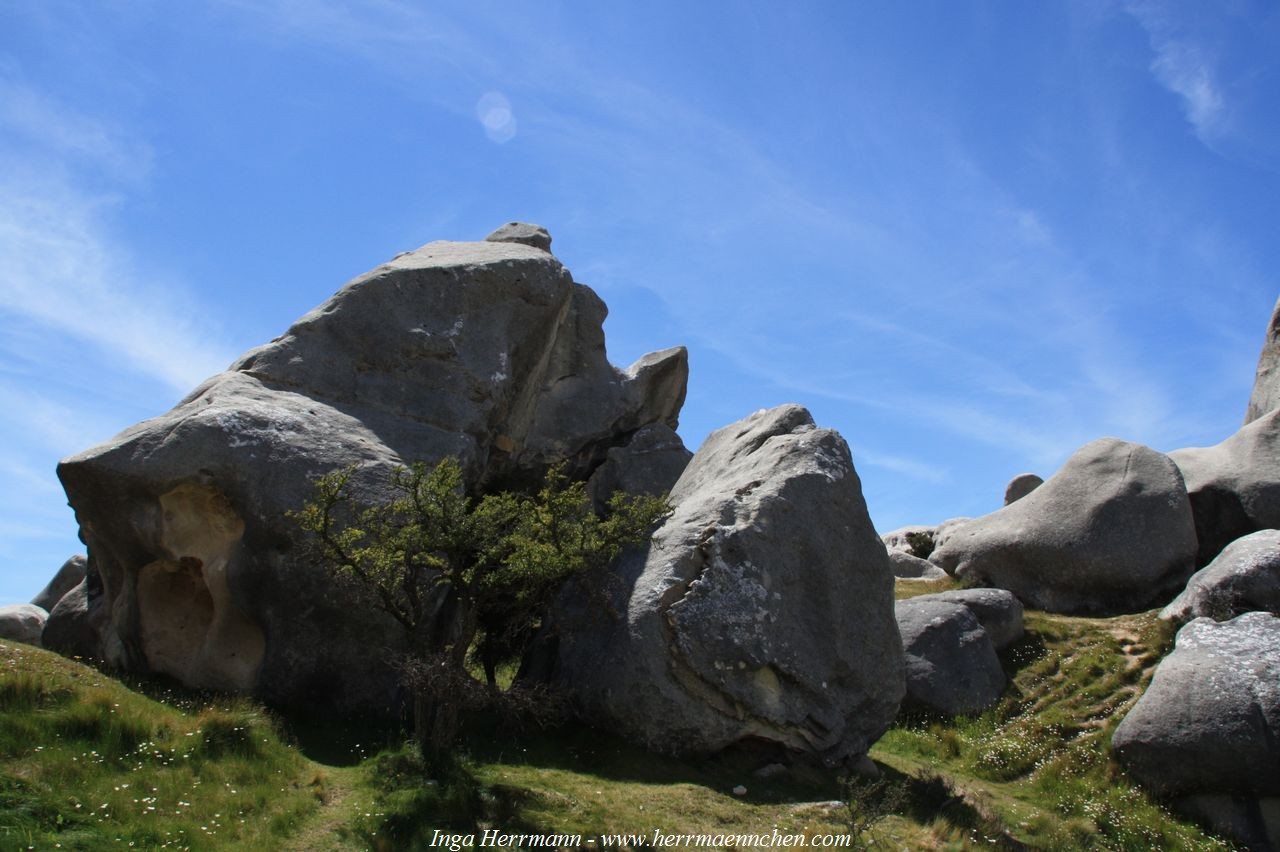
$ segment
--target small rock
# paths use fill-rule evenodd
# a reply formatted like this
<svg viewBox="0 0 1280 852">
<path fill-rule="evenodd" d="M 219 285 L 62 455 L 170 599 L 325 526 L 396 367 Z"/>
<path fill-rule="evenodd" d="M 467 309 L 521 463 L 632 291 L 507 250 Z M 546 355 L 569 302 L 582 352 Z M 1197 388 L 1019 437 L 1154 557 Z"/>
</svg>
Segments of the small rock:
<svg viewBox="0 0 1280 852">
<path fill-rule="evenodd" d="M 1043 478 L 1033 473 L 1023 473 L 1014 477 L 1007 485 L 1004 496 L 1004 505 L 1010 505 L 1033 491 L 1044 482 Z"/>
<path fill-rule="evenodd" d="M 41 644 L 41 636 L 48 614 L 43 608 L 30 604 L 17 604 L 0 607 L 0 638 L 38 646 Z"/>
<path fill-rule="evenodd" d="M 784 764 L 778 763 L 772 763 L 760 768 L 753 773 L 754 777 L 760 779 L 765 780 L 784 775 L 788 772 L 788 768 Z"/>
<path fill-rule="evenodd" d="M 488 235 L 485 240 L 491 242 L 507 242 L 525 244 L 549 252 L 552 241 L 550 234 L 544 227 L 534 224 L 518 222 L 510 222 L 497 229 Z"/>
<path fill-rule="evenodd" d="M 748 791 L 746 787 L 742 785 L 737 785 L 739 786 L 734 787 L 732 792 L 735 796 L 742 797 L 746 795 Z"/>
</svg>

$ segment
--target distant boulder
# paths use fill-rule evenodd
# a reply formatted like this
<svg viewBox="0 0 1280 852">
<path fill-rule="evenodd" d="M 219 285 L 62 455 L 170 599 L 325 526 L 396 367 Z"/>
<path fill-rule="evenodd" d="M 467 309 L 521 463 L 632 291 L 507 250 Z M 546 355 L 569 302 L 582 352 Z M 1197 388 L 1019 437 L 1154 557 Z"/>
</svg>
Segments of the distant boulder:
<svg viewBox="0 0 1280 852">
<path fill-rule="evenodd" d="M 1268 325 L 1256 372 L 1254 385 L 1244 420 L 1244 425 L 1248 425 L 1280 407 L 1280 300 L 1278 300 Z"/>
<path fill-rule="evenodd" d="M 1221 623 L 1200 617 L 1179 630 L 1174 651 L 1159 664 L 1149 687 L 1118 726 L 1111 741 L 1116 758 L 1143 785 L 1160 794 L 1229 793 L 1248 796 L 1280 796 L 1280 618 L 1255 611 Z"/>
<path fill-rule="evenodd" d="M 363 713 L 393 712 L 399 697 L 394 658 L 403 641 L 398 625 L 376 609 L 366 593 L 332 582 L 308 554 L 306 537 L 287 515 L 313 496 L 314 478 L 350 466 L 352 495 L 362 504 L 388 500 L 388 472 L 403 463 L 458 458 L 471 490 L 531 485 L 555 462 L 567 462 L 570 476 L 584 478 L 639 430 L 654 423 L 676 429 L 687 378 L 687 355 L 681 347 L 647 355 L 624 372 L 607 362 L 604 341 L 605 304 L 549 254 L 544 230 L 522 224 L 487 242 L 432 242 L 356 278 L 274 340 L 243 355 L 228 370 L 205 381 L 174 408 L 60 464 L 58 472 L 81 527 L 104 599 L 100 607 L 88 596 L 89 609 L 108 614 L 100 647 L 110 663 L 132 670 L 166 673 L 193 687 L 257 694 L 273 703 Z"/>
<path fill-rule="evenodd" d="M 1212 447 L 1180 449 L 1168 454 L 1182 471 L 1190 498 L 1198 540 L 1197 565 L 1207 565 L 1232 541 L 1259 530 L 1280 528 L 1280 410 L 1274 410 L 1253 421 L 1222 442 Z"/>
<path fill-rule="evenodd" d="M 47 612 L 51 612 L 62 597 L 84 579 L 87 566 L 87 558 L 81 554 L 76 554 L 67 559 L 42 591 L 30 602 Z"/>
<path fill-rule="evenodd" d="M 510 222 L 490 233 L 485 239 L 491 242 L 507 242 L 528 245 L 549 252 L 553 240 L 546 228 L 535 224 L 516 222 Z"/>
<path fill-rule="evenodd" d="M 1133 612 L 1170 599 L 1185 583 L 1194 568 L 1196 538 L 1191 509 L 1179 470 L 1168 457 L 1143 446 L 1109 438 L 1095 441 L 1078 450 L 1051 479 L 1023 498 L 987 516 L 965 522 L 939 543 L 930 559 L 958 578 L 1009 590 L 1030 606 L 1056 612 Z"/>
<path fill-rule="evenodd" d="M 907 693 L 903 708 L 949 715 L 976 714 L 993 705 L 1003 692 L 1006 680 L 990 636 L 970 608 L 960 603 L 938 599 L 937 595 L 926 595 L 896 602 L 895 613 L 905 652 Z"/>
<path fill-rule="evenodd" d="M 896 579 L 931 580 L 941 580 L 949 576 L 945 571 L 928 561 L 899 550 L 889 550 L 888 555 L 893 573 Z"/>
<path fill-rule="evenodd" d="M 648 547 L 625 555 L 615 566 L 612 606 L 616 616 L 562 632 L 552 679 L 572 689 L 585 720 L 666 753 L 707 753 L 747 740 L 769 742 L 835 763 L 861 756 L 892 722 L 904 689 L 902 648 L 893 615 L 893 583 L 886 553 L 870 522 L 847 444 L 835 431 L 817 428 L 806 409 L 790 405 L 756 413 L 709 436 L 670 492 L 674 513 L 661 524 Z"/>
<path fill-rule="evenodd" d="M 48 614 L 45 610 L 32 604 L 0 605 L 0 639 L 20 642 L 37 646 L 41 644 L 41 636 Z"/>
<path fill-rule="evenodd" d="M 1221 622 L 1251 611 L 1265 611 L 1280 615 L 1280 530 L 1263 530 L 1233 541 L 1207 566 L 1193 575 L 1182 593 L 1162 611 L 1160 617 L 1182 624 L 1199 617 L 1209 617 Z"/>
<path fill-rule="evenodd" d="M 124 651 L 117 645 L 121 641 L 116 631 L 108 630 L 110 617 L 100 578 L 90 565 L 85 579 L 62 597 L 50 613 L 42 634 L 42 643 L 45 648 L 67 656 L 94 660 L 121 659 Z M 108 654 L 107 641 L 114 643 Z"/>
<path fill-rule="evenodd" d="M 920 525 L 910 525 L 895 530 L 880 536 L 888 551 L 899 551 L 921 559 L 927 559 L 934 549 L 934 541 L 935 527 Z"/>
<path fill-rule="evenodd" d="M 1033 473 L 1023 473 L 1014 477 L 1006 486 L 1003 503 L 1006 506 L 1024 497 L 1044 483 L 1043 478 Z"/>
</svg>

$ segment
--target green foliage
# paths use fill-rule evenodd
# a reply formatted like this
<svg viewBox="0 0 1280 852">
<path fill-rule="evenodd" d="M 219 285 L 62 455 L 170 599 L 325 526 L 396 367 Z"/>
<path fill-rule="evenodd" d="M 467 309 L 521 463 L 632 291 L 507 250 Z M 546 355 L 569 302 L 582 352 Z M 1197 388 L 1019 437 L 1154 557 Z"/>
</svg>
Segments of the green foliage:
<svg viewBox="0 0 1280 852">
<path fill-rule="evenodd" d="M 661 499 L 614 494 L 603 516 L 594 511 L 583 482 L 569 482 L 562 466 L 552 467 L 536 495 L 497 493 L 474 500 L 465 493 L 462 470 L 456 459 L 446 458 L 430 470 L 421 462 L 393 471 L 387 484 L 391 499 L 368 507 L 356 506 L 349 490 L 353 469 L 336 471 L 316 479 L 314 498 L 292 516 L 313 537 L 320 561 L 336 576 L 370 590 L 377 605 L 402 626 L 411 655 L 404 668 L 415 692 L 415 726 L 420 742 L 437 750 L 448 745 L 457 727 L 456 713 L 466 704 L 483 702 L 494 692 L 474 689 L 465 666 L 468 654 L 479 660 L 490 686 L 495 686 L 497 665 L 518 657 L 555 593 L 568 578 L 607 567 L 627 545 L 640 542 L 669 507 Z"/>
<path fill-rule="evenodd" d="M 844 797 L 844 814 L 847 828 L 855 849 L 868 849 L 879 841 L 877 827 L 889 817 L 899 812 L 907 800 L 908 791 L 906 783 L 885 778 L 871 779 L 851 775 L 842 782 Z"/>
</svg>

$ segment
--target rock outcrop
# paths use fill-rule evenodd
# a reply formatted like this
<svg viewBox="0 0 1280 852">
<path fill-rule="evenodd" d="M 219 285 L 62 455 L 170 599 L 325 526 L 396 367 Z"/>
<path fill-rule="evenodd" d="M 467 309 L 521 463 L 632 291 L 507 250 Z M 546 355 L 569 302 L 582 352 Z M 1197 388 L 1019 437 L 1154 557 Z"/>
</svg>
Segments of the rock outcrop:
<svg viewBox="0 0 1280 852">
<path fill-rule="evenodd" d="M 1254 385 L 1244 420 L 1245 426 L 1280 407 L 1280 300 L 1278 300 L 1268 325 L 1256 372 Z"/>
<path fill-rule="evenodd" d="M 602 507 L 615 492 L 620 491 L 633 495 L 663 496 L 668 494 L 687 466 L 692 455 L 680 438 L 669 426 L 659 423 L 647 426 L 637 431 L 626 445 L 609 449 L 604 462 L 592 474 L 587 483 L 588 494 L 598 507 Z"/>
<path fill-rule="evenodd" d="M 68 592 L 84 580 L 87 567 L 87 558 L 81 554 L 76 554 L 67 559 L 43 590 L 32 599 L 31 603 L 50 613 L 62 597 Z"/>
<path fill-rule="evenodd" d="M 901 643 L 893 617 L 893 581 L 885 550 L 870 523 L 848 447 L 835 431 L 817 428 L 807 411 L 794 405 L 758 412 L 709 436 L 669 494 L 674 510 L 645 549 L 626 555 L 615 565 L 614 620 L 607 617 L 561 634 L 554 679 L 572 689 L 585 719 L 665 752 L 713 752 L 744 739 L 769 742 L 835 762 L 861 756 L 893 720 L 904 689 Z"/>
<path fill-rule="evenodd" d="M 1197 542 L 1191 508 L 1179 469 L 1169 458 L 1144 446 L 1109 438 L 1095 441 L 1078 450 L 1056 475 L 1022 499 L 987 516 L 965 522 L 940 543 L 929 559 L 955 576 L 1011 591 L 1030 606 L 1056 612 L 1130 612 L 1168 601 L 1184 584 L 1193 570 Z"/>
<path fill-rule="evenodd" d="M 927 559 L 934 549 L 935 527 L 921 525 L 910 525 L 892 531 L 881 536 L 883 542 L 888 550 L 903 552 L 920 559 Z"/>
<path fill-rule="evenodd" d="M 904 709 L 954 715 L 979 713 L 995 703 L 1003 691 L 1006 679 L 991 638 L 971 609 L 961 603 L 938 599 L 937 595 L 926 595 L 896 602 L 895 613 L 905 652 L 907 692 Z"/>
<path fill-rule="evenodd" d="M 1026 496 L 1040 486 L 1045 481 L 1039 475 L 1032 473 L 1023 473 L 1014 477 L 1006 486 L 1002 505 L 1006 506 Z"/>
<path fill-rule="evenodd" d="M 89 569 L 84 581 L 65 594 L 50 613 L 42 634 L 42 643 L 45 648 L 67 656 L 94 660 L 123 659 L 119 636 L 115 631 L 108 630 L 110 619 L 107 601 L 99 574 Z M 112 642 L 110 654 L 107 650 L 108 640 Z"/>
<path fill-rule="evenodd" d="M 1232 541 L 1259 530 L 1280 528 L 1280 409 L 1256 419 L 1219 444 L 1206 448 L 1190 448 L 1177 450 L 1169 454 L 1182 471 L 1190 498 L 1199 542 L 1196 564 L 1207 565 Z"/>
<path fill-rule="evenodd" d="M 1209 617 L 1221 622 L 1251 611 L 1265 611 L 1280 615 L 1280 530 L 1263 530 L 1237 540 L 1226 547 L 1210 564 L 1193 575 L 1182 593 L 1162 611 L 1160 617 L 1181 624 L 1199 617 Z"/>
<path fill-rule="evenodd" d="M 432 242 L 353 280 L 272 342 L 250 351 L 160 417 L 138 424 L 99 446 L 62 461 L 58 472 L 76 514 L 108 616 L 102 647 L 110 662 L 131 669 L 165 672 L 192 686 L 256 693 L 273 702 L 374 712 L 387 710 L 398 681 L 389 663 L 400 640 L 396 625 L 348 588 L 336 586 L 305 556 L 302 536 L 287 515 L 312 496 L 312 479 L 336 468 L 354 467 L 351 489 L 365 503 L 384 499 L 388 469 L 406 462 L 456 456 L 473 488 L 533 482 L 547 465 L 566 459 L 574 476 L 585 476 L 646 425 L 676 426 L 688 374 L 683 348 L 654 353 L 621 372 L 607 362 L 602 326 L 607 308 L 547 251 L 551 239 L 535 226 L 505 226 L 489 242 Z"/>
<path fill-rule="evenodd" d="M 0 607 L 0 639 L 9 640 L 35 645 L 41 645 L 41 637 L 48 614 L 43 608 L 30 604 L 14 604 Z"/>
<path fill-rule="evenodd" d="M 1112 744 L 1116 758 L 1143 785 L 1162 795 L 1229 794 L 1251 797 L 1280 795 L 1280 619 L 1267 613 L 1249 613 L 1223 623 L 1200 617 L 1179 631 L 1174 651 L 1159 664 L 1149 687 L 1114 732 Z"/>
</svg>

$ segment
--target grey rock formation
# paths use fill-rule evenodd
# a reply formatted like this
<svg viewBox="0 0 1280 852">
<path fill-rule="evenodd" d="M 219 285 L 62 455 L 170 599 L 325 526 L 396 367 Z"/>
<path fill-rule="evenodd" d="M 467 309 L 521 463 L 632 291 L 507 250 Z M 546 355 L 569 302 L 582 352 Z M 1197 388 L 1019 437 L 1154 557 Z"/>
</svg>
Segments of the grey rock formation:
<svg viewBox="0 0 1280 852">
<path fill-rule="evenodd" d="M 390 665 L 400 641 L 399 628 L 358 593 L 330 581 L 305 553 L 304 538 L 286 514 L 310 499 L 315 476 L 353 465 L 352 490 L 365 503 L 383 499 L 388 469 L 405 462 L 459 458 L 470 486 L 523 484 L 554 462 L 568 459 L 573 476 L 585 476 L 633 433 L 652 423 L 675 428 L 688 373 L 684 349 L 654 353 L 621 372 L 608 363 L 603 345 L 604 303 L 546 251 L 517 242 L 429 243 L 356 278 L 274 340 L 243 355 L 225 372 L 208 379 L 172 410 L 64 461 L 58 469 L 107 602 L 102 651 L 114 665 L 169 674 L 192 686 L 255 693 L 273 702 L 365 712 L 384 712 L 395 699 L 397 676 Z"/>
<path fill-rule="evenodd" d="M 933 581 L 944 579 L 949 576 L 946 572 L 932 563 L 903 551 L 890 549 L 888 555 L 894 576 L 898 579 L 929 580 Z"/>
<path fill-rule="evenodd" d="M 41 637 L 48 614 L 43 608 L 30 604 L 14 604 L 0 607 L 0 640 L 10 640 L 39 646 L 41 642 Z"/>
<path fill-rule="evenodd" d="M 1267 611 L 1280 616 L 1280 530 L 1264 530 L 1246 536 L 1231 543 L 1207 566 L 1194 574 L 1181 594 L 1162 611 L 1160 617 L 1182 624 L 1199 617 L 1209 617 L 1219 621 L 1227 620 L 1249 611 Z"/>
<path fill-rule="evenodd" d="M 31 602 L 47 612 L 51 612 L 62 597 L 73 588 L 83 581 L 86 573 L 87 559 L 83 554 L 76 554 L 66 560 L 55 575 L 46 586 Z"/>
<path fill-rule="evenodd" d="M 1114 732 L 1112 745 L 1117 759 L 1140 782 L 1161 795 L 1211 793 L 1272 796 L 1280 795 L 1280 619 L 1267 613 L 1249 613 L 1223 623 L 1202 617 L 1187 624 L 1178 634 L 1174 651 L 1159 664 L 1149 687 Z"/>
<path fill-rule="evenodd" d="M 1280 301 L 1278 299 L 1269 323 L 1257 367 L 1254 385 L 1244 420 L 1245 426 L 1280 407 Z"/>
<path fill-rule="evenodd" d="M 965 524 L 974 519 L 967 517 L 957 517 L 943 521 L 934 528 L 933 539 L 933 548 L 928 557 L 932 562 L 934 553 L 953 537 Z"/>
<path fill-rule="evenodd" d="M 896 602 L 896 616 L 906 658 L 907 693 L 903 708 L 952 715 L 975 714 L 993 705 L 1003 692 L 1006 680 L 995 649 L 987 632 L 969 608 L 962 604 L 938 599 L 933 594 Z"/>
<path fill-rule="evenodd" d="M 612 607 L 620 615 L 562 634 L 555 680 L 573 689 L 585 719 L 662 751 L 702 753 L 748 739 L 770 742 L 836 762 L 862 755 L 893 720 L 904 689 L 901 646 L 893 616 L 893 582 L 885 551 L 871 524 L 847 445 L 835 431 L 817 428 L 803 407 L 788 405 L 754 414 L 709 436 L 671 491 L 674 512 L 659 528 L 648 546 L 619 560 Z"/>
<path fill-rule="evenodd" d="M 892 531 L 881 536 L 883 542 L 889 551 L 899 551 L 921 559 L 927 559 L 934 549 L 935 527 L 921 525 L 909 525 Z"/>
<path fill-rule="evenodd" d="M 90 564 L 85 580 L 64 595 L 50 613 L 42 634 L 42 643 L 45 648 L 70 657 L 99 660 L 105 660 L 109 656 L 120 660 L 122 654 L 117 633 L 107 630 L 110 618 L 100 579 Z M 110 656 L 106 650 L 108 636 L 114 644 Z"/>
<path fill-rule="evenodd" d="M 1232 541 L 1258 530 L 1280 528 L 1280 411 L 1272 411 L 1247 425 L 1222 442 L 1212 447 L 1175 450 L 1170 456 L 1182 471 L 1191 502 L 1199 541 L 1197 565 L 1206 565 Z"/>
<path fill-rule="evenodd" d="M 1022 473 L 1011 479 L 1005 489 L 1003 505 L 1007 506 L 1032 492 L 1044 482 L 1043 478 L 1033 473 Z"/>
<path fill-rule="evenodd" d="M 1002 589 L 972 588 L 968 589 L 956 589 L 922 596 L 913 600 L 936 600 L 963 605 L 970 610 L 986 632 L 996 652 L 1003 650 L 1022 638 L 1024 630 L 1024 609 L 1022 603 L 1011 593 Z"/>
<path fill-rule="evenodd" d="M 609 449 L 605 460 L 593 473 L 587 483 L 588 494 L 599 507 L 605 504 L 616 490 L 635 495 L 666 496 L 687 466 L 692 455 L 675 432 L 667 425 L 659 423 L 647 426 L 637 431 L 626 445 Z"/>
<path fill-rule="evenodd" d="M 1179 470 L 1168 457 L 1143 446 L 1109 438 L 1092 442 L 1076 452 L 1055 476 L 1024 498 L 996 512 L 960 525 L 934 552 L 930 559 L 953 575 L 984 585 L 1007 589 L 1031 606 L 1055 612 L 1130 612 L 1168 601 L 1185 583 L 1194 568 L 1196 537 L 1190 506 Z"/>
<path fill-rule="evenodd" d="M 534 224 L 518 222 L 510 222 L 493 231 L 484 239 L 491 242 L 507 242 L 524 244 L 549 252 L 552 243 L 552 239 L 549 233 L 544 227 Z"/>
</svg>

